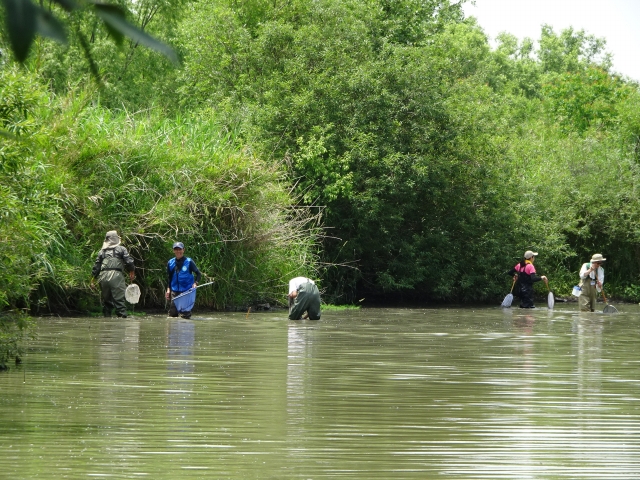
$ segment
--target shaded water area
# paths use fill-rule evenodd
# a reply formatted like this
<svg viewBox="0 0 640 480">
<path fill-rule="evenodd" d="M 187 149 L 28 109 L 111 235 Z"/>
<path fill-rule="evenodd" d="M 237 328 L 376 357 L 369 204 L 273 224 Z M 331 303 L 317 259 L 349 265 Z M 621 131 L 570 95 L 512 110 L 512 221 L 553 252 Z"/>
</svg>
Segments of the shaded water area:
<svg viewBox="0 0 640 480">
<path fill-rule="evenodd" d="M 323 313 L 321 321 L 287 321 L 285 313 L 202 313 L 189 320 L 147 316 L 124 319 L 80 318 L 39 319 L 39 338 L 31 345 L 24 364 L 0 375 L 0 478 L 257 478 L 290 479 L 353 478 L 542 478 L 640 478 L 640 309 L 634 305 L 620 306 L 620 315 L 578 314 L 574 304 L 530 311 L 494 308 L 382 309 Z"/>
</svg>

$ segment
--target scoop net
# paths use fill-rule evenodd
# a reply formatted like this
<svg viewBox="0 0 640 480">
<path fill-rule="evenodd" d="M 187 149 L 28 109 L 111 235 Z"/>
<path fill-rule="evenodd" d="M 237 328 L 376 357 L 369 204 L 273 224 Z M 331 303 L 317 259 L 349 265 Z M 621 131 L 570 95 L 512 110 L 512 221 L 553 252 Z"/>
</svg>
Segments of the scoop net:
<svg viewBox="0 0 640 480">
<path fill-rule="evenodd" d="M 555 304 L 555 298 L 553 292 L 550 291 L 548 294 L 548 299 L 547 297 L 548 303 L 548 309 L 553 309 Z"/>
<path fill-rule="evenodd" d="M 509 293 L 504 299 L 501 305 L 502 308 L 510 308 L 512 304 L 513 298 L 513 294 Z"/>
<path fill-rule="evenodd" d="M 126 288 L 125 293 L 125 299 L 131 304 L 137 304 L 141 295 L 140 289 L 138 285 L 132 283 Z"/>
<path fill-rule="evenodd" d="M 176 296 L 173 300 L 175 307 L 178 312 L 190 312 L 193 308 L 195 303 L 196 297 L 196 289 L 197 289 L 211 284 L 215 282 L 209 282 L 190 289 Z"/>
<path fill-rule="evenodd" d="M 191 288 L 191 289 L 177 296 L 173 300 L 174 304 L 178 312 L 189 312 L 192 310 L 195 303 L 196 295 L 196 288 Z"/>
</svg>

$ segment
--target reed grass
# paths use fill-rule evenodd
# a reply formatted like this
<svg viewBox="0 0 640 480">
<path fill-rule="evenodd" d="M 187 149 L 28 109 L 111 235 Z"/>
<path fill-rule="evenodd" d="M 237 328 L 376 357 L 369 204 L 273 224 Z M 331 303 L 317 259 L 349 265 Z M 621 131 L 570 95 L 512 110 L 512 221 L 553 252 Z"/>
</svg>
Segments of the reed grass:
<svg viewBox="0 0 640 480">
<path fill-rule="evenodd" d="M 238 142 L 236 133 L 217 120 L 214 112 L 163 118 L 153 110 L 133 113 L 109 111 L 90 101 L 94 93 L 78 91 L 60 99 L 49 99 L 35 82 L 15 79 L 21 89 L 32 88 L 37 94 L 23 116 L 31 127 L 29 142 L 12 141 L 20 159 L 9 180 L 0 182 L 2 215 L 0 222 L 2 241 L 15 247 L 11 252 L 0 252 L 2 265 L 18 265 L 0 272 L 0 308 L 23 306 L 60 312 L 97 310 L 99 297 L 90 287 L 90 270 L 107 231 L 116 229 L 134 258 L 137 267 L 136 280 L 142 291 L 139 307 L 159 308 L 165 306 L 166 262 L 173 256 L 172 243 L 181 240 L 207 280 L 216 280 L 212 288 L 202 289 L 197 298 L 200 306 L 217 309 L 267 302 L 284 305 L 288 279 L 297 275 L 315 275 L 321 211 L 298 206 L 279 165 L 257 158 L 249 147 Z"/>
</svg>

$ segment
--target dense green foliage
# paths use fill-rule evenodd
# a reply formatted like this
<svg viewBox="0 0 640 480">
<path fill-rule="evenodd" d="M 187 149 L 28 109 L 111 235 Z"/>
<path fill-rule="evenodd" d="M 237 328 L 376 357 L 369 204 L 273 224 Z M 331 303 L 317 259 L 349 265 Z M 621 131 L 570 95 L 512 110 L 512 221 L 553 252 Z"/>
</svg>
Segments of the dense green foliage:
<svg viewBox="0 0 640 480">
<path fill-rule="evenodd" d="M 203 271 L 219 282 L 203 302 L 215 307 L 276 299 L 289 274 L 299 270 L 319 273 L 327 302 L 355 303 L 360 299 L 403 298 L 424 301 L 496 301 L 509 289 L 505 273 L 529 247 L 540 252 L 537 271 L 548 275 L 557 294 L 568 294 L 581 264 L 597 251 L 607 256 L 607 292 L 621 298 L 640 300 L 640 217 L 637 192 L 640 185 L 640 97 L 637 84 L 612 73 L 604 42 L 581 31 L 542 29 L 538 44 L 503 34 L 494 50 L 473 20 L 464 18 L 460 5 L 446 0 L 194 1 L 168 0 L 158 3 L 130 2 L 131 20 L 147 32 L 174 45 L 184 62 L 180 68 L 130 42 L 116 50 L 103 27 L 72 14 L 69 46 L 37 41 L 25 72 L 3 65 L 2 92 L 13 92 L 0 111 L 5 130 L 32 135 L 28 142 L 7 140 L 3 146 L 3 203 L 2 236 L 17 247 L 1 254 L 26 264 L 19 272 L 2 267 L 4 306 L 32 305 L 43 298 L 57 308 L 89 309 L 88 268 L 106 230 L 117 227 L 141 266 L 146 305 L 161 304 L 162 270 L 171 240 L 180 237 Z M 79 37 L 85 37 L 105 83 L 93 90 Z M 319 210 L 325 234 L 317 233 Z"/>
<path fill-rule="evenodd" d="M 617 292 L 638 281 L 637 237 L 631 233 L 637 220 L 600 214 L 623 207 L 615 197 L 632 197 L 638 181 L 636 162 L 626 142 L 635 138 L 632 103 L 638 98 L 637 86 L 610 74 L 603 42 L 582 32 L 567 31 L 557 34 L 545 26 L 536 52 L 531 41 L 520 43 L 506 34 L 493 52 L 481 30 L 447 2 L 328 1 L 262 5 L 261 15 L 253 17 L 254 7 L 225 1 L 193 5 L 180 39 L 187 60 L 181 78 L 184 106 L 218 105 L 233 115 L 242 114 L 247 138 L 268 154 L 287 160 L 298 189 L 307 203 L 326 206 L 326 223 L 331 235 L 323 243 L 324 260 L 330 265 L 323 275 L 336 301 L 352 301 L 365 295 L 404 296 L 452 301 L 486 300 L 497 297 L 507 281 L 502 275 L 528 247 L 541 250 L 540 269 L 551 276 L 554 287 L 567 294 L 580 263 L 599 250 L 610 256 L 611 279 Z M 628 183 L 620 185 L 621 171 Z"/>
<path fill-rule="evenodd" d="M 2 161 L 3 215 L 0 233 L 7 248 L 2 248 L 2 306 L 16 308 L 25 306 L 82 311 L 94 307 L 98 299 L 89 286 L 90 270 L 107 230 L 117 229 L 136 261 L 138 281 L 143 288 L 142 306 L 163 306 L 166 283 L 165 263 L 172 256 L 171 245 L 176 239 L 185 242 L 187 255 L 192 256 L 207 279 L 215 279 L 215 287 L 200 292 L 199 303 L 216 308 L 262 301 L 282 301 L 288 277 L 313 269 L 315 220 L 308 209 L 295 208 L 277 165 L 267 165 L 234 142 L 235 135 L 216 122 L 214 115 L 173 118 L 170 122 L 150 112 L 133 115 L 90 106 L 92 92 L 79 92 L 52 102 L 36 83 L 10 69 L 2 72 L 5 128 L 17 136 L 4 142 Z"/>
</svg>

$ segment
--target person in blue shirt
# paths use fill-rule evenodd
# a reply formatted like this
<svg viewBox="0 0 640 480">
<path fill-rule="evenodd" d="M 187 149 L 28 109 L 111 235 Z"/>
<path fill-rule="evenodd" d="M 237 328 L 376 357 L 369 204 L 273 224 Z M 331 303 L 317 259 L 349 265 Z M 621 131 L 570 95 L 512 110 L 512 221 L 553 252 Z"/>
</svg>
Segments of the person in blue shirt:
<svg viewBox="0 0 640 480">
<path fill-rule="evenodd" d="M 171 300 L 169 312 L 169 316 L 174 317 L 178 317 L 178 312 L 173 300 L 178 295 L 192 288 L 196 287 L 201 277 L 201 273 L 192 259 L 184 256 L 184 244 L 180 242 L 173 243 L 173 250 L 175 257 L 169 260 L 167 265 L 168 285 L 165 295 L 166 300 Z M 191 317 L 191 312 L 181 312 L 181 316 L 187 319 Z"/>
</svg>

